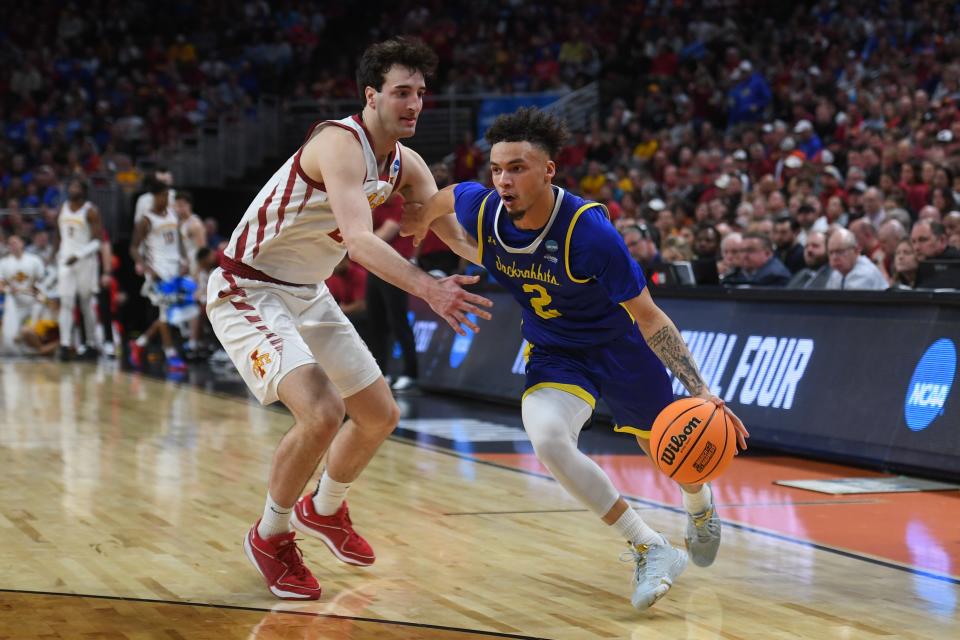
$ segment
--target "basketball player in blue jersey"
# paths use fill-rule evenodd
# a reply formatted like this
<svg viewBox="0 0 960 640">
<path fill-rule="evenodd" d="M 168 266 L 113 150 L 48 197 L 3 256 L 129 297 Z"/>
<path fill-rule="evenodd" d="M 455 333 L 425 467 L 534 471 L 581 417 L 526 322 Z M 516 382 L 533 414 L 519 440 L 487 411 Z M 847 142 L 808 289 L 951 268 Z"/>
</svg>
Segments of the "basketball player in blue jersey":
<svg viewBox="0 0 960 640">
<path fill-rule="evenodd" d="M 711 400 L 728 413 L 736 428 L 740 449 L 746 448 L 747 429 L 709 390 L 673 322 L 653 303 L 641 270 L 600 204 L 587 201 L 552 184 L 556 157 L 566 136 L 562 123 L 548 113 L 526 108 L 498 118 L 485 135 L 491 145 L 490 162 L 495 190 L 470 182 L 451 185 L 435 195 L 422 209 L 407 211 L 401 230 L 418 242 L 431 227 L 459 255 L 485 267 L 523 306 L 522 334 L 529 344 L 525 389 L 522 398 L 522 419 L 537 456 L 566 490 L 627 539 L 635 564 L 632 605 L 645 610 L 665 595 L 688 562 L 687 552 L 673 547 L 663 535 L 650 528 L 622 497 L 601 468 L 577 448 L 579 433 L 601 396 L 611 408 L 618 432 L 633 434 L 649 456 L 649 431 L 658 413 L 674 399 L 665 364 L 672 370 L 691 395 Z M 720 544 L 720 523 L 708 485 L 681 485 L 681 495 L 689 518 L 684 539 L 695 564 L 706 567 L 714 561 Z"/>
</svg>

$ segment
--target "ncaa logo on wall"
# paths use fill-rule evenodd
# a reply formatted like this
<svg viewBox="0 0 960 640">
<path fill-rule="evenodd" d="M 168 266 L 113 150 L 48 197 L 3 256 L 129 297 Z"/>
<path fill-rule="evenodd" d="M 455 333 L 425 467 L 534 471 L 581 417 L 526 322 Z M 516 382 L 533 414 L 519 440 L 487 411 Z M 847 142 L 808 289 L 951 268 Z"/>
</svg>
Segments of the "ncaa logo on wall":
<svg viewBox="0 0 960 640">
<path fill-rule="evenodd" d="M 928 427 L 943 411 L 955 377 L 957 360 L 956 347 L 951 339 L 941 338 L 934 342 L 926 351 L 918 363 L 909 384 L 905 400 L 904 413 L 906 424 L 913 431 L 920 431 Z"/>
<path fill-rule="evenodd" d="M 461 327 L 466 331 L 466 335 L 462 336 L 458 334 L 454 338 L 449 356 L 449 363 L 451 368 L 457 368 L 461 365 L 470 349 L 474 336 L 472 330 L 462 323 Z M 471 313 L 467 313 L 465 317 L 474 324 L 478 321 L 475 315 Z"/>
</svg>

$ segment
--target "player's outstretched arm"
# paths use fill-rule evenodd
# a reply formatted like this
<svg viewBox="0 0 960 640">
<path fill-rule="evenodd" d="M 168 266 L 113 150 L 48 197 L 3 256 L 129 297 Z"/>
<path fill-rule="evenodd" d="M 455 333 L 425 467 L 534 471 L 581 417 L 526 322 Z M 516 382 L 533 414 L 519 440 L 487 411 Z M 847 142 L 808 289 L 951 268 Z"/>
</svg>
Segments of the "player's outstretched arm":
<svg viewBox="0 0 960 640">
<path fill-rule="evenodd" d="M 720 399 L 712 394 L 703 379 L 692 355 L 673 322 L 654 302 L 648 290 L 644 288 L 640 295 L 623 303 L 625 307 L 636 321 L 641 332 L 648 345 L 661 360 L 676 376 L 692 396 L 710 400 L 723 408 L 731 418 L 737 431 L 740 449 L 746 449 L 746 438 L 750 436 L 742 422 Z"/>
<path fill-rule="evenodd" d="M 472 312 L 477 318 L 490 319 L 490 314 L 484 308 L 493 306 L 491 300 L 464 290 L 461 285 L 476 283 L 477 277 L 457 276 L 436 280 L 406 260 L 373 232 L 370 206 L 362 189 L 365 172 L 365 164 L 360 147 L 350 133 L 336 128 L 328 128 L 307 144 L 301 159 L 301 164 L 310 176 L 322 175 L 332 209 L 350 258 L 387 282 L 423 299 L 461 335 L 465 334 L 461 323 L 475 332 L 480 329 L 465 316 Z"/>
<path fill-rule="evenodd" d="M 467 234 L 453 212 L 455 204 L 454 188 L 458 185 L 453 184 L 437 192 L 422 206 L 418 206 L 414 203 L 405 206 L 401 224 L 401 235 L 413 236 L 414 244 L 418 245 L 431 229 L 435 232 L 446 245 L 459 256 L 475 264 L 481 264 L 478 260 L 478 251 L 476 241 Z"/>
</svg>

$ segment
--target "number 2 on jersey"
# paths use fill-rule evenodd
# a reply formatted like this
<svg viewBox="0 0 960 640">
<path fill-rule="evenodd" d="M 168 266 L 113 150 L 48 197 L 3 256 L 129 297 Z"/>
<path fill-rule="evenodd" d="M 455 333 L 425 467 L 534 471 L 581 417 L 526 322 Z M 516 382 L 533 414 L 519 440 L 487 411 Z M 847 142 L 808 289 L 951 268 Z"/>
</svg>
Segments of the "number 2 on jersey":
<svg viewBox="0 0 960 640">
<path fill-rule="evenodd" d="M 537 294 L 535 297 L 531 298 L 530 303 L 536 314 L 540 317 L 548 320 L 554 318 L 561 316 L 560 312 L 554 309 L 549 309 L 545 308 L 552 302 L 552 297 L 548 294 L 546 289 L 542 285 L 528 284 L 524 284 L 522 288 L 525 293 L 532 294 Z"/>
</svg>

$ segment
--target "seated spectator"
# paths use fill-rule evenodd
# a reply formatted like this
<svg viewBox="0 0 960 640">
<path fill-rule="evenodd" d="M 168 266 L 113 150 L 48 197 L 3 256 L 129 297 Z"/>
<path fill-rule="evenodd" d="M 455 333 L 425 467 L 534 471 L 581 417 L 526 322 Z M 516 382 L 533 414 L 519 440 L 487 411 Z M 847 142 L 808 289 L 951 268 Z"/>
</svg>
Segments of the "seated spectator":
<svg viewBox="0 0 960 640">
<path fill-rule="evenodd" d="M 692 247 L 686 240 L 678 236 L 674 236 L 666 239 L 663 243 L 663 248 L 661 252 L 663 261 L 667 263 L 684 262 L 691 262 L 694 256 Z"/>
<path fill-rule="evenodd" d="M 910 239 L 919 260 L 960 260 L 960 250 L 949 246 L 945 227 L 941 223 L 926 221 L 918 221 L 911 230 Z"/>
<path fill-rule="evenodd" d="M 794 275 L 805 267 L 803 245 L 799 244 L 796 239 L 800 229 L 800 225 L 795 218 L 788 215 L 779 217 L 774 221 L 773 230 L 773 240 L 776 247 L 776 256 L 787 268 Z"/>
<path fill-rule="evenodd" d="M 878 231 L 878 238 L 880 247 L 883 251 L 884 255 L 884 269 L 886 273 L 893 274 L 895 268 L 893 263 L 895 254 L 897 247 L 901 241 L 909 239 L 909 235 L 900 221 L 892 217 L 881 225 Z"/>
<path fill-rule="evenodd" d="M 697 227 L 695 231 L 693 245 L 695 256 L 693 263 L 694 274 L 697 284 L 706 285 L 719 285 L 719 278 L 717 263 L 720 240 L 719 233 L 714 225 L 704 224 Z"/>
<path fill-rule="evenodd" d="M 743 238 L 741 234 L 737 232 L 731 232 L 722 237 L 720 246 L 721 254 L 721 258 L 718 262 L 717 267 L 721 282 L 722 283 L 723 279 L 739 271 L 742 264 L 742 244 Z"/>
<path fill-rule="evenodd" d="M 881 272 L 889 283 L 890 277 L 889 271 L 886 268 L 886 255 L 884 252 L 879 240 L 877 229 L 870 221 L 865 218 L 860 218 L 850 223 L 849 230 L 854 234 L 861 254 L 868 258 Z"/>
<path fill-rule="evenodd" d="M 723 280 L 723 285 L 743 285 L 776 287 L 785 286 L 790 279 L 791 275 L 789 271 L 774 254 L 774 247 L 771 239 L 762 233 L 754 232 L 748 232 L 743 236 L 742 247 L 742 268 L 731 274 Z"/>
<path fill-rule="evenodd" d="M 849 290 L 853 289 L 872 290 L 885 290 L 889 286 L 887 280 L 877 267 L 867 258 L 860 254 L 856 239 L 853 233 L 847 229 L 839 228 L 830 234 L 827 245 L 830 266 L 833 270 L 826 283 L 825 289 L 832 290 Z"/>
<path fill-rule="evenodd" d="M 652 230 L 644 224 L 640 224 L 633 226 L 625 227 L 621 232 L 625 243 L 631 255 L 641 267 L 646 278 L 650 283 L 653 272 L 663 267 L 663 261 L 658 251 Z"/>
<path fill-rule="evenodd" d="M 910 240 L 906 239 L 902 239 L 896 246 L 894 257 L 894 270 L 892 278 L 892 284 L 893 288 L 906 288 L 911 289 L 916 286 L 919 261 L 916 253 Z"/>
<path fill-rule="evenodd" d="M 810 231 L 807 237 L 807 243 L 804 249 L 804 258 L 805 268 L 797 272 L 788 283 L 787 287 L 793 289 L 824 289 L 832 270 L 829 266 L 826 245 L 826 237 L 824 233 L 819 231 Z"/>
</svg>

